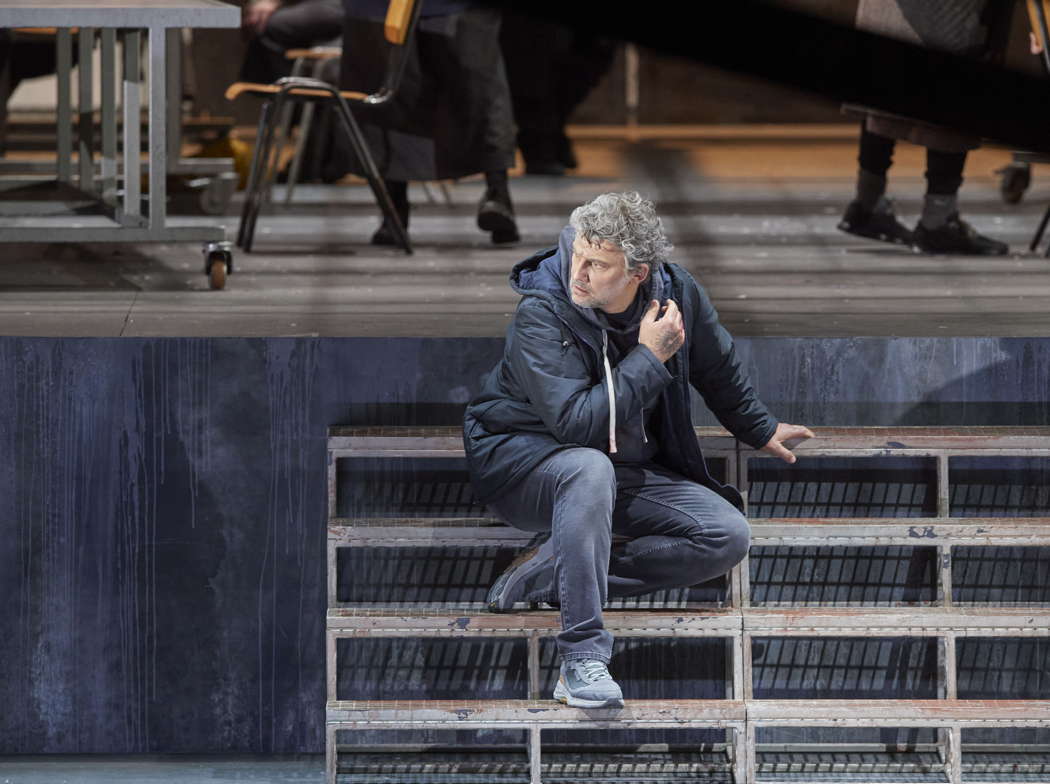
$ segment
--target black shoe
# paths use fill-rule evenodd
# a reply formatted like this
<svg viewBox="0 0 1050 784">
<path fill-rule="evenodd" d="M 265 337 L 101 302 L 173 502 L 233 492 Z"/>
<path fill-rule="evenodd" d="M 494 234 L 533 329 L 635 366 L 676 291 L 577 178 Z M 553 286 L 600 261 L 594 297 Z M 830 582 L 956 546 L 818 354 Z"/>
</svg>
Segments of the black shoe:
<svg viewBox="0 0 1050 784">
<path fill-rule="evenodd" d="M 897 244 L 909 245 L 912 241 L 912 232 L 897 220 L 890 202 L 885 199 L 881 199 L 875 210 L 867 210 L 856 199 L 850 203 L 837 227 L 842 231 L 857 236 Z"/>
<path fill-rule="evenodd" d="M 1009 248 L 1006 244 L 979 234 L 975 228 L 965 221 L 957 213 L 952 215 L 944 225 L 934 229 L 927 229 L 920 221 L 913 233 L 913 250 L 918 253 L 993 256 L 1007 255 Z"/>
<path fill-rule="evenodd" d="M 495 193 L 487 189 L 478 207 L 477 224 L 480 229 L 491 233 L 493 244 L 504 244 L 518 242 L 520 238 L 511 204 L 508 195 Z"/>
<path fill-rule="evenodd" d="M 371 240 L 371 244 L 381 246 L 401 246 L 394 231 L 388 220 L 385 217 L 381 225 L 372 236 Z M 407 202 L 401 204 L 395 203 L 395 208 L 407 235 L 409 219 L 409 206 Z"/>
<path fill-rule="evenodd" d="M 510 612 L 515 602 L 522 601 L 526 593 L 526 583 L 541 575 L 546 570 L 553 570 L 555 558 L 552 536 L 542 535 L 536 541 L 542 539 L 538 545 L 526 550 L 517 557 L 496 581 L 487 594 L 486 605 L 489 611 L 499 613 Z"/>
</svg>

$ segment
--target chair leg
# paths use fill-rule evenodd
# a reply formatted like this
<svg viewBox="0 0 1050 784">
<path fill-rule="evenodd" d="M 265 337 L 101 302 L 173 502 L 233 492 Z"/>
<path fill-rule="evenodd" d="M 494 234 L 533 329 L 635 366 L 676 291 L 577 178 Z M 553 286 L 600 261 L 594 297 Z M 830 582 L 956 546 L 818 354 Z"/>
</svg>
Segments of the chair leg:
<svg viewBox="0 0 1050 784">
<path fill-rule="evenodd" d="M 1045 232 L 1048 222 L 1050 222 L 1050 206 L 1048 206 L 1046 211 L 1045 211 L 1030 245 L 1030 251 L 1034 252 L 1037 248 Z"/>
<path fill-rule="evenodd" d="M 295 187 L 298 181 L 306 145 L 311 129 L 315 105 L 313 101 L 308 101 L 304 105 L 299 127 L 299 132 L 292 161 L 290 165 L 286 186 L 284 202 L 286 206 L 291 203 Z M 311 76 L 316 79 L 321 79 L 324 61 L 317 61 Z"/>
<path fill-rule="evenodd" d="M 408 255 L 412 253 L 411 245 L 406 231 L 400 219 L 359 128 L 348 106 L 342 97 L 336 97 L 340 116 L 349 136 L 356 155 L 364 168 L 366 177 L 384 216 L 389 222 L 400 245 Z"/>
<path fill-rule="evenodd" d="M 295 106 L 294 102 L 289 102 L 276 117 L 278 121 L 276 136 L 276 146 L 278 151 L 282 150 L 290 137 Z M 290 77 L 300 77 L 306 63 L 304 58 L 298 58 L 293 65 Z M 270 202 L 272 184 L 272 179 L 266 195 L 266 200 Z"/>
<path fill-rule="evenodd" d="M 305 104 L 299 128 L 299 135 L 297 139 L 294 155 L 290 166 L 287 181 L 284 201 L 286 205 L 291 203 L 295 186 L 298 180 L 307 142 L 311 128 L 315 106 L 314 102 L 310 101 Z"/>
<path fill-rule="evenodd" d="M 284 105 L 283 95 L 278 95 L 272 103 L 260 147 L 260 157 L 261 165 L 259 169 L 252 202 L 247 224 L 245 240 L 243 248 L 246 252 L 250 252 L 252 248 L 257 220 L 262 208 L 267 201 L 267 194 L 275 165 L 271 160 L 274 156 L 276 122 Z"/>
<path fill-rule="evenodd" d="M 267 100 L 262 105 L 250 170 L 236 243 L 237 247 L 244 247 L 255 195 L 255 191 L 260 178 L 260 170 L 263 159 L 263 142 L 266 131 L 271 110 L 271 101 Z"/>
</svg>

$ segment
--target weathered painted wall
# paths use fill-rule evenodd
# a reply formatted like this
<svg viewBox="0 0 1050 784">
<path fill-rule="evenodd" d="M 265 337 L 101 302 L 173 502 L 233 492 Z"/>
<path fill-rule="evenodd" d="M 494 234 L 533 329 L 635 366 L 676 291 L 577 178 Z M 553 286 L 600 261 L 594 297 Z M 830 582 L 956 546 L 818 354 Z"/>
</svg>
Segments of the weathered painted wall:
<svg viewBox="0 0 1050 784">
<path fill-rule="evenodd" d="M 323 692 L 325 433 L 329 424 L 445 424 L 453 422 L 502 348 L 499 340 L 397 339 L 185 339 L 59 340 L 0 338 L 0 556 L 0 705 L 0 752 L 318 751 L 322 748 Z M 760 393 L 782 418 L 812 424 L 1047 424 L 1050 420 L 1050 341 L 1017 339 L 811 339 L 739 340 Z M 927 651 L 915 649 L 916 672 L 928 665 Z"/>
</svg>

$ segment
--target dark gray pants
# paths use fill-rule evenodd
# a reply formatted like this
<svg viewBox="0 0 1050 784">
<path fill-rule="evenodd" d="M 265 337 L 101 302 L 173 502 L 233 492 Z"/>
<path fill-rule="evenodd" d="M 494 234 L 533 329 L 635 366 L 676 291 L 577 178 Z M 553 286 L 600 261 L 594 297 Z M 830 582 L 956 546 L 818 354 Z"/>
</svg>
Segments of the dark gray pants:
<svg viewBox="0 0 1050 784">
<path fill-rule="evenodd" d="M 558 600 L 561 606 L 562 631 L 556 638 L 562 658 L 596 658 L 609 662 L 613 638 L 603 625 L 602 608 L 607 598 L 634 596 L 662 589 L 694 585 L 726 573 L 746 555 L 750 538 L 750 527 L 741 512 L 715 492 L 655 464 L 613 464 L 607 455 L 593 448 L 562 449 L 537 466 L 522 482 L 489 506 L 512 526 L 529 531 L 551 531 L 556 555 L 555 569 L 525 597 L 530 601 Z M 631 538 L 624 545 L 611 546 L 613 533 Z"/>
</svg>

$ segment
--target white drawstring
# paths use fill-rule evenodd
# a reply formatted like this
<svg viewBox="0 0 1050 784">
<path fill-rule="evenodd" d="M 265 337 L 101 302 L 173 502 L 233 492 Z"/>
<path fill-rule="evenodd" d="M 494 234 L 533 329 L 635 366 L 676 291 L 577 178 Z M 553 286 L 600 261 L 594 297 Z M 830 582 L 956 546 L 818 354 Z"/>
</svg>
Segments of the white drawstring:
<svg viewBox="0 0 1050 784">
<path fill-rule="evenodd" d="M 612 371 L 607 352 L 608 338 L 607 331 L 603 329 L 603 358 L 606 376 L 609 404 L 609 454 L 617 453 L 616 437 L 615 433 L 616 425 L 616 416 L 615 393 L 613 381 Z"/>
</svg>

